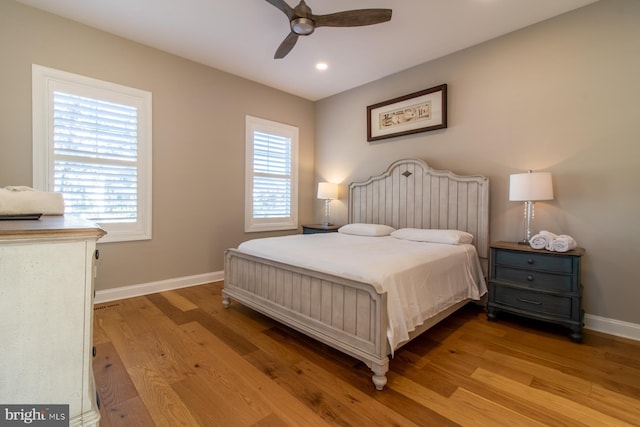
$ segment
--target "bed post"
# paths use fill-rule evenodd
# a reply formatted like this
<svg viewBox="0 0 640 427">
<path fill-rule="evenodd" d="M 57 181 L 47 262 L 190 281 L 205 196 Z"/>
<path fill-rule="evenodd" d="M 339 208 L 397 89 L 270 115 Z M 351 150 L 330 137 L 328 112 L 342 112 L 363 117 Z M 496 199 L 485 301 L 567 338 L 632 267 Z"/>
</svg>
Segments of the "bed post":
<svg viewBox="0 0 640 427">
<path fill-rule="evenodd" d="M 387 358 L 382 362 L 384 363 L 379 363 L 371 362 L 369 366 L 373 372 L 372 380 L 377 390 L 382 391 L 387 382 L 386 374 L 389 369 L 389 359 Z"/>
</svg>

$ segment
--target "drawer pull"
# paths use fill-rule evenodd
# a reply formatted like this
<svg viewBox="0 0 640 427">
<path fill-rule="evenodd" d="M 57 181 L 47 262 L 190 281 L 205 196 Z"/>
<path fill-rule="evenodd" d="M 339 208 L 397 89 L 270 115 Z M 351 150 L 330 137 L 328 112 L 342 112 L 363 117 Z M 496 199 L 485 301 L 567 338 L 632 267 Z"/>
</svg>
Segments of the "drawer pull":
<svg viewBox="0 0 640 427">
<path fill-rule="evenodd" d="M 530 304 L 538 305 L 542 305 L 542 302 L 529 300 L 520 298 L 518 298 L 518 301 Z"/>
<path fill-rule="evenodd" d="M 533 275 L 528 275 L 527 278 L 528 281 L 533 281 L 534 279 Z"/>
<path fill-rule="evenodd" d="M 534 260 L 530 258 L 527 260 L 527 263 L 531 265 L 534 264 Z"/>
</svg>

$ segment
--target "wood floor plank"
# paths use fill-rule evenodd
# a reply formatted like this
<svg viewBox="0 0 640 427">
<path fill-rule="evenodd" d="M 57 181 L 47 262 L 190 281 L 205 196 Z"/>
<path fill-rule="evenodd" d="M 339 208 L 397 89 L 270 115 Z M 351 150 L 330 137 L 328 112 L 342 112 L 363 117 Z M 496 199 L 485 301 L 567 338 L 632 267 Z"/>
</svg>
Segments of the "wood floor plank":
<svg viewBox="0 0 640 427">
<path fill-rule="evenodd" d="M 257 346 L 250 341 L 249 337 L 246 337 L 240 334 L 233 328 L 215 318 L 207 315 L 199 309 L 192 315 L 191 320 L 196 321 L 202 326 L 208 330 L 228 346 L 233 348 L 240 354 L 246 354 L 257 350 Z"/>
<path fill-rule="evenodd" d="M 258 370 L 243 357 L 239 357 L 233 348 L 228 346 L 198 322 L 193 322 L 181 326 L 193 339 L 217 357 L 217 365 L 203 365 L 199 369 L 210 370 L 210 376 L 222 381 L 229 387 L 234 386 L 235 393 L 243 394 L 250 393 L 252 397 L 248 402 L 260 402 L 268 405 L 270 411 L 275 413 L 278 417 L 287 421 L 288 425 L 327 425 L 324 421 L 288 392 Z M 221 370 L 232 373 L 221 376 L 214 372 Z M 257 394 L 263 396 L 263 400 L 258 399 Z"/>
<path fill-rule="evenodd" d="M 552 413 L 563 414 L 570 417 L 583 425 L 596 427 L 607 426 L 617 426 L 621 427 L 629 425 L 621 420 L 602 413 L 563 397 L 541 390 L 526 386 L 482 369 L 478 369 L 471 377 L 487 385 L 514 395 L 523 396 L 527 396 L 530 400 L 538 405 L 543 406 Z"/>
<path fill-rule="evenodd" d="M 156 355 L 152 360 L 159 371 L 167 382 L 171 383 L 183 380 L 196 374 L 190 360 L 199 359 L 203 353 L 203 349 L 188 336 L 174 320 L 166 316 L 165 313 L 152 303 L 145 311 L 145 316 L 152 329 L 154 334 L 161 342 L 162 351 Z M 200 309 L 196 308 L 192 312 Z"/>
<path fill-rule="evenodd" d="M 574 426 L 577 424 L 569 418 L 562 415 L 560 416 L 549 411 L 544 407 L 538 405 L 530 400 L 527 394 L 521 395 L 517 395 L 511 394 L 499 389 L 488 387 L 483 383 L 471 377 L 446 369 L 435 363 L 424 368 L 432 370 L 439 375 L 462 388 L 479 395 L 519 414 L 526 414 L 526 417 L 533 419 L 543 424 L 556 427 L 567 426 Z"/>
<path fill-rule="evenodd" d="M 307 359 L 321 363 L 344 366 L 350 369 L 356 365 L 363 363 L 348 355 L 340 352 L 331 347 L 306 336 L 290 328 L 282 326 L 276 326 L 264 331 L 265 335 L 293 349 Z"/>
<path fill-rule="evenodd" d="M 187 313 L 174 305 L 161 293 L 146 295 L 145 298 L 154 306 L 163 313 L 167 317 L 177 324 L 185 323 L 191 321 L 191 313 Z"/>
<path fill-rule="evenodd" d="M 133 366 L 147 362 L 153 358 L 153 354 L 148 351 L 145 341 L 140 339 L 138 333 L 139 331 L 138 326 L 142 327 L 142 325 L 138 325 L 135 317 L 124 317 L 120 310 L 111 309 L 111 310 L 100 312 L 94 323 L 100 326 L 105 332 L 118 352 L 120 358 L 125 366 Z"/>
<path fill-rule="evenodd" d="M 626 422 L 636 426 L 640 426 L 640 402 L 636 399 L 617 393 L 595 384 L 592 388 L 591 394 L 591 398 L 587 404 L 593 408 L 602 412 L 607 413 Z"/>
<path fill-rule="evenodd" d="M 224 324 L 233 323 L 235 331 L 240 335 L 253 338 L 264 331 L 277 325 L 276 322 L 248 308 L 235 303 L 231 305 L 229 309 L 222 308 L 221 311 L 214 311 L 211 317 Z M 217 302 L 213 305 L 218 306 Z M 221 301 L 219 305 L 222 306 Z"/>
<path fill-rule="evenodd" d="M 209 412 L 217 415 L 214 418 L 224 421 L 228 414 L 239 414 L 237 421 L 243 425 L 251 424 L 269 415 L 272 411 L 272 405 L 265 401 L 265 396 L 252 387 L 253 383 L 245 381 L 245 376 L 250 369 L 248 364 L 244 360 L 224 358 L 224 344 L 218 341 L 216 337 L 196 322 L 182 325 L 184 330 L 188 331 L 190 337 L 201 346 L 203 351 L 195 358 L 190 360 L 196 371 L 196 375 L 171 385 L 183 396 L 183 400 L 188 398 L 192 407 L 196 408 L 198 413 Z M 220 402 L 216 405 L 208 404 L 200 407 L 192 402 L 191 397 L 196 392 L 208 397 L 208 402 Z M 211 342 L 216 342 L 216 351 L 209 351 Z"/>
<path fill-rule="evenodd" d="M 143 401 L 137 395 L 131 399 L 106 407 L 101 410 L 102 417 L 99 423 L 100 427 L 130 427 L 134 426 L 155 427 L 156 425 L 152 419 Z"/>
<path fill-rule="evenodd" d="M 640 399 L 640 376 L 637 370 L 627 368 L 604 360 L 602 349 L 597 349 L 592 354 L 582 352 L 589 346 L 585 346 L 579 350 L 582 356 L 577 358 L 573 352 L 577 351 L 575 347 L 583 347 L 570 342 L 563 344 L 561 353 L 557 355 L 557 350 L 551 351 L 541 342 L 534 346 L 526 339 L 536 335 L 528 332 L 524 338 L 504 340 L 491 337 L 464 336 L 464 339 L 481 342 L 489 348 L 501 353 L 512 355 L 517 358 L 566 373 L 589 381 L 598 383 L 618 392 Z"/>
<path fill-rule="evenodd" d="M 252 427 L 268 427 L 281 426 L 285 426 L 287 425 L 284 420 L 280 419 L 276 414 L 271 414 L 266 417 L 253 424 L 252 423 Z"/>
<path fill-rule="evenodd" d="M 433 391 L 445 397 L 449 397 L 456 391 L 459 386 L 456 384 L 445 379 L 440 375 L 429 369 L 423 369 L 428 365 L 421 363 L 415 366 L 413 363 L 404 361 L 402 356 L 394 359 L 391 365 L 392 371 L 421 384 Z"/>
<path fill-rule="evenodd" d="M 565 390 L 561 393 L 569 395 L 582 394 L 586 396 L 591 392 L 592 383 L 584 379 L 573 376 L 552 368 L 493 351 L 488 350 L 483 356 L 483 358 L 502 368 L 508 368 L 509 375 L 502 375 L 508 369 L 502 369 L 502 372 L 490 371 L 513 379 L 511 373 L 515 371 L 520 373 L 527 380 L 521 382 L 527 385 L 531 385 L 535 382 L 546 382 L 549 384 L 554 384 L 558 390 Z M 490 370 L 485 368 L 482 369 Z"/>
<path fill-rule="evenodd" d="M 148 411 L 155 425 L 159 427 L 169 427 L 180 426 L 191 427 L 200 425 L 200 423 L 192 414 L 189 409 L 170 386 L 154 368 L 147 365 L 138 365 L 127 369 L 131 378 L 137 389 L 140 397 Z"/>
<path fill-rule="evenodd" d="M 126 371 L 122 363 L 116 350 L 110 342 L 104 342 L 95 344 L 96 350 L 96 355 L 93 360 L 93 370 L 101 403 L 107 406 L 113 406 L 137 396 L 137 392 Z"/>
<path fill-rule="evenodd" d="M 389 388 L 385 389 L 385 393 L 379 393 L 373 386 L 371 382 L 371 371 L 362 363 L 350 357 L 343 355 L 344 361 L 338 362 L 333 357 L 335 353 L 328 348 L 321 352 L 316 351 L 317 345 L 306 346 L 303 341 L 297 341 L 297 333 L 288 329 L 278 327 L 267 330 L 264 335 L 276 339 L 279 347 L 289 348 L 288 353 L 292 352 L 299 355 L 293 358 L 284 356 L 280 352 L 272 352 L 273 345 L 264 351 L 277 361 L 295 365 L 300 360 L 315 360 L 330 370 L 334 376 L 350 384 L 370 398 L 392 409 L 390 412 L 398 412 L 406 419 L 418 425 L 435 426 L 441 427 L 459 425 L 445 418 L 428 408 L 422 406 Z M 271 377 L 279 375 L 272 359 L 271 365 L 267 366 L 267 362 L 262 362 L 263 368 Z M 254 360 L 256 367 L 261 365 Z M 250 355 L 255 358 L 256 354 Z"/>
<path fill-rule="evenodd" d="M 368 392 L 377 401 L 397 412 L 401 413 L 403 417 L 410 420 L 416 424 L 423 426 L 453 427 L 462 425 L 451 419 L 446 417 L 439 413 L 434 408 L 426 406 L 415 400 L 390 387 L 384 389 L 384 393 L 380 393 L 376 391 Z M 362 391 L 369 384 L 362 384 L 362 380 L 354 382 Z M 389 374 L 390 381 L 394 382 L 395 374 Z"/>
<path fill-rule="evenodd" d="M 342 404 L 343 409 L 347 407 L 357 416 L 357 424 L 372 426 L 376 425 L 385 426 L 391 425 L 402 426 L 417 426 L 418 424 L 404 418 L 403 414 L 397 412 L 393 412 L 365 393 L 359 390 L 343 380 L 313 364 L 306 360 L 302 360 L 293 366 L 299 370 L 298 375 L 305 375 L 312 380 L 325 396 L 330 395 Z"/>
<path fill-rule="evenodd" d="M 431 408 L 443 416 L 461 425 L 490 426 L 502 426 L 509 427 L 515 425 L 543 426 L 534 420 L 508 410 L 490 401 L 463 389 L 459 389 L 449 398 L 444 397 L 404 377 L 396 377 L 389 386 L 401 393 L 423 405 Z"/>
<path fill-rule="evenodd" d="M 245 358 L 277 385 L 304 405 L 318 417 L 327 420 L 332 425 L 362 425 L 362 417 L 344 402 L 336 400 L 334 394 L 326 393 L 320 388 L 315 380 L 297 369 L 288 365 L 261 352 L 259 351 L 244 356 Z"/>
<path fill-rule="evenodd" d="M 100 326 L 100 325 L 94 322 L 93 333 L 93 344 L 99 344 L 110 341 L 110 340 L 106 333 Z M 103 304 L 94 306 L 94 312 L 97 310 L 102 310 L 106 309 L 106 304 Z"/>
<path fill-rule="evenodd" d="M 174 306 L 179 309 L 183 311 L 188 311 L 198 309 L 197 305 L 193 303 L 188 299 L 179 294 L 177 291 L 166 291 L 166 292 L 159 293 L 166 299 Z"/>
<path fill-rule="evenodd" d="M 222 300 L 222 296 L 221 292 L 222 284 L 220 281 L 213 286 L 195 286 L 178 289 L 174 291 L 188 300 L 209 314 L 213 316 L 228 310 L 223 307 Z"/>
<path fill-rule="evenodd" d="M 108 417 L 107 406 L 103 405 L 105 404 L 100 404 L 98 409 L 99 409 L 100 416 L 99 425 L 101 427 L 111 427 L 112 425 Z"/>
<path fill-rule="evenodd" d="M 614 362 L 619 365 L 622 365 L 628 368 L 630 368 L 640 373 L 640 360 L 636 357 L 630 356 L 630 353 L 623 354 L 619 354 L 612 352 L 607 351 L 605 355 L 605 360 L 608 362 Z M 640 354 L 640 349 L 634 354 Z"/>
<path fill-rule="evenodd" d="M 270 415 L 272 411 L 251 410 L 256 409 L 256 405 L 247 404 L 247 402 L 237 401 L 234 398 L 235 393 L 230 395 L 218 387 L 219 383 L 203 375 L 191 377 L 172 384 L 171 386 L 184 402 L 188 402 L 191 412 L 199 421 L 199 425 L 213 426 L 252 425 Z M 211 402 L 221 402 L 212 406 Z"/>
</svg>

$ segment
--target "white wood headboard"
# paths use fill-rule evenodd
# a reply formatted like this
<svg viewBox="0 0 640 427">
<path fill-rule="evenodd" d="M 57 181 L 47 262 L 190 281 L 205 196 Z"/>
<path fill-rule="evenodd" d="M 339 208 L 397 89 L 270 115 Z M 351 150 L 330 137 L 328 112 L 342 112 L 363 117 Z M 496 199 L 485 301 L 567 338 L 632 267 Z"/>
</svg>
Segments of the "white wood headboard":
<svg viewBox="0 0 640 427">
<path fill-rule="evenodd" d="M 407 159 L 393 162 L 385 172 L 362 182 L 352 182 L 349 187 L 349 223 L 360 223 L 385 224 L 395 228 L 456 229 L 471 233 L 480 258 L 488 259 L 489 245 L 489 179 L 482 176 L 461 176 L 448 171 L 440 171 L 432 169 L 424 161 L 417 159 Z"/>
</svg>

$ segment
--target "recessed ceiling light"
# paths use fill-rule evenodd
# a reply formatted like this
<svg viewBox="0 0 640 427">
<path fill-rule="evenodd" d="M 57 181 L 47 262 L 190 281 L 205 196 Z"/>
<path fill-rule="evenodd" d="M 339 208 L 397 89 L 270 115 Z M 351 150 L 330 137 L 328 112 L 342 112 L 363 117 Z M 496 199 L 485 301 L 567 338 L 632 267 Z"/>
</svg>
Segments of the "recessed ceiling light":
<svg viewBox="0 0 640 427">
<path fill-rule="evenodd" d="M 316 69 L 323 71 L 328 69 L 328 64 L 323 62 L 320 62 L 316 64 Z"/>
</svg>

